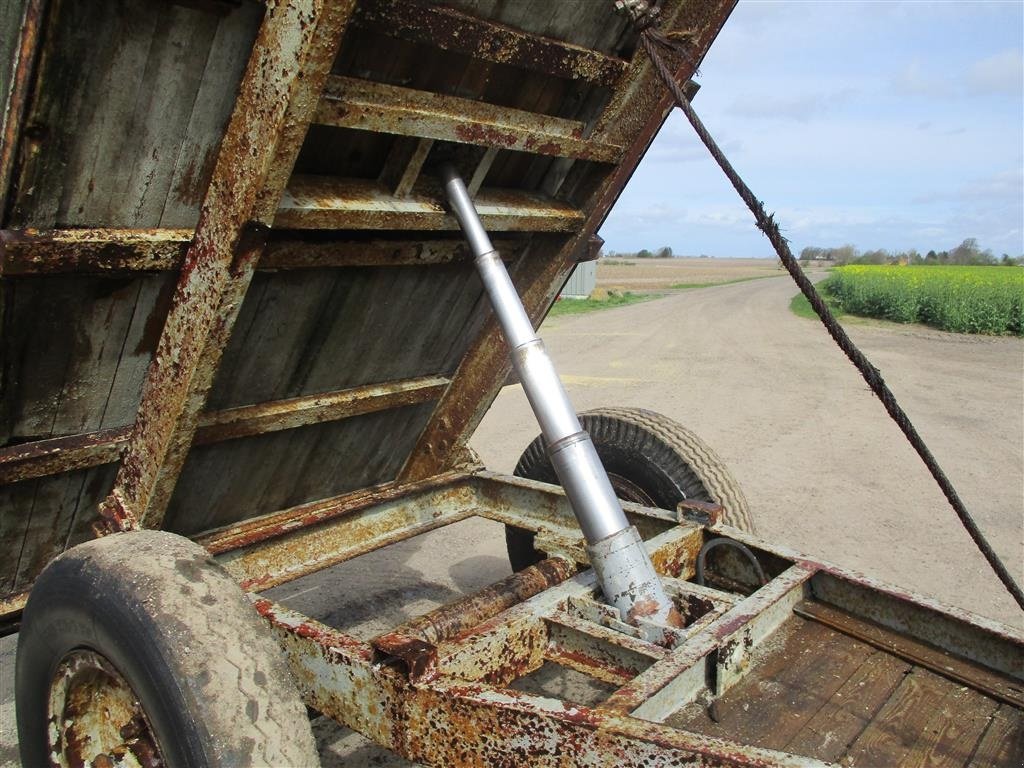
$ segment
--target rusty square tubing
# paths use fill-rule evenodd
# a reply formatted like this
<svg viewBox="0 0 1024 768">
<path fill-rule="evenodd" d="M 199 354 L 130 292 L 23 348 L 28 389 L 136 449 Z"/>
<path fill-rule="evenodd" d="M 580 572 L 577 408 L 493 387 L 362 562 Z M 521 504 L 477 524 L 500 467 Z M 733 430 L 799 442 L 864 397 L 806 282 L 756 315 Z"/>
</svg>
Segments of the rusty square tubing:
<svg viewBox="0 0 1024 768">
<path fill-rule="evenodd" d="M 447 199 L 474 255 L 476 267 L 511 351 L 511 358 L 542 431 L 551 461 L 587 542 L 587 551 L 606 599 L 617 608 L 625 621 L 633 623 L 642 618 L 680 627 L 682 618 L 664 589 L 636 528 L 629 524 L 590 437 L 582 426 L 540 337 L 538 337 L 504 265 L 481 222 L 465 185 L 452 165 L 446 164 L 439 169 Z"/>
</svg>

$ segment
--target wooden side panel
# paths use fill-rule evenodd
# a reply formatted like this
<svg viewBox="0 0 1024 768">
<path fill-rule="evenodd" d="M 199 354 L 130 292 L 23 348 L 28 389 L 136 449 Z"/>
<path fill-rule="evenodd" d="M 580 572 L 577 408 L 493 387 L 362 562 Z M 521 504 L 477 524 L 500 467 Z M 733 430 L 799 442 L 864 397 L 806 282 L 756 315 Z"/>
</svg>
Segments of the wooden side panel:
<svg viewBox="0 0 1024 768">
<path fill-rule="evenodd" d="M 2 286 L 3 332 L 0 342 L 0 445 L 126 425 L 134 420 L 143 382 L 162 324 L 174 279 L 170 275 L 150 274 L 130 278 L 65 276 L 7 279 Z"/>
<path fill-rule="evenodd" d="M 29 124 L 35 126 L 36 141 L 19 182 L 13 219 L 15 226 L 119 226 L 154 227 L 163 223 L 165 206 L 169 221 L 185 226 L 194 226 L 210 169 L 202 165 L 217 146 L 234 99 L 245 58 L 237 53 L 251 44 L 261 13 L 247 3 L 225 15 L 184 5 L 133 0 L 84 0 L 61 3 L 43 52 L 38 100 L 31 106 Z M 210 56 L 214 40 L 221 48 Z"/>
<path fill-rule="evenodd" d="M 256 274 L 245 301 L 207 405 L 210 410 L 425 375 L 444 374 L 452 372 L 482 321 L 481 288 L 471 263 L 417 267 L 328 269 Z"/>
<path fill-rule="evenodd" d="M 90 526 L 97 518 L 97 505 L 112 487 L 117 465 L 109 465 L 0 487 L 0 553 L 0 594 L 6 594 L 27 588 L 50 560 L 66 548 L 92 537 Z"/>
<path fill-rule="evenodd" d="M 303 503 L 388 481 L 395 478 L 419 431 L 429 417 L 433 403 L 417 405 L 241 440 L 194 448 L 189 455 L 165 519 L 165 529 L 185 534 L 191 534 Z"/>
</svg>

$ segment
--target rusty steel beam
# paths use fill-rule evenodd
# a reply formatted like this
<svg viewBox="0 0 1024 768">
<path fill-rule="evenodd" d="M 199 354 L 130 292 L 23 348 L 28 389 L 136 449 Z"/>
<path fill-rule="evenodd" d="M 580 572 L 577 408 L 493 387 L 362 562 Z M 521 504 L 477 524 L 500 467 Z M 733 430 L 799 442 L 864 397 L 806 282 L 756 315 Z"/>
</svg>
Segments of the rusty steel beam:
<svg viewBox="0 0 1024 768">
<path fill-rule="evenodd" d="M 584 139 L 585 126 L 581 122 L 553 117 L 462 98 L 340 76 L 333 76 L 329 79 L 315 118 L 316 122 L 328 125 L 535 153 L 612 163 L 618 161 L 623 153 L 623 146 Z"/>
<path fill-rule="evenodd" d="M 511 607 L 573 576 L 578 568 L 569 560 L 558 557 L 544 560 L 520 571 L 473 594 L 418 617 L 373 639 L 371 644 L 389 660 L 396 659 L 403 663 L 411 680 L 426 679 L 436 674 L 437 644 L 451 640 Z"/>
<path fill-rule="evenodd" d="M 289 429 L 437 400 L 449 381 L 445 377 L 429 376 L 382 383 L 216 411 L 203 412 L 198 419 L 192 445 L 202 445 Z M 119 460 L 132 435 L 132 426 L 127 426 L 24 443 L 0 449 L 0 485 L 112 463 Z"/>
<path fill-rule="evenodd" d="M 393 230 L 458 230 L 458 223 L 443 207 L 439 190 L 435 194 L 432 185 L 421 184 L 406 198 L 395 198 L 386 186 L 374 181 L 298 175 L 292 177 L 274 222 L 276 228 L 306 229 Z M 488 228 L 498 231 L 571 232 L 580 226 L 584 215 L 567 204 L 530 193 L 508 190 L 483 190 L 476 199 L 480 216 Z"/>
<path fill-rule="evenodd" d="M 471 256 L 463 240 L 440 239 L 392 240 L 372 240 L 368 241 L 325 239 L 315 236 L 307 241 L 299 238 L 300 233 L 292 233 L 280 240 L 272 233 L 271 239 L 256 268 L 266 270 L 335 267 L 364 267 L 415 266 L 469 261 Z M 525 240 L 499 239 L 508 258 L 515 258 L 527 245 Z"/>
<path fill-rule="evenodd" d="M 75 272 L 101 272 L 168 271 L 181 268 L 193 234 L 191 229 L 89 229 L 47 230 L 25 229 L 21 230 L 0 230 L 0 274 L 5 276 Z"/>
<path fill-rule="evenodd" d="M 200 445 L 284 430 L 427 402 L 439 398 L 448 382 L 447 378 L 431 376 L 359 387 L 206 413 L 200 417 L 193 444 Z"/>
<path fill-rule="evenodd" d="M 18 230 L 0 230 L 0 276 L 21 276 L 66 273 L 122 273 L 180 270 L 193 236 L 192 229 L 92 229 L 46 230 L 22 229 Z M 327 239 L 320 237 L 304 239 L 297 233 L 271 233 L 270 238 L 256 265 L 257 270 L 368 266 L 414 266 L 428 264 L 441 264 L 471 259 L 463 240 L 450 240 L 366 241 Z M 525 246 L 525 242 L 508 239 L 495 240 L 510 258 L 515 258 Z"/>
<path fill-rule="evenodd" d="M 664 768 L 681 765 L 699 767 L 748 766 L 790 768 L 809 765 L 807 759 L 691 733 L 606 711 L 484 684 L 442 679 L 412 686 L 397 669 L 374 663 L 371 645 L 265 599 L 255 601 L 256 610 L 267 620 L 282 645 L 301 694 L 308 705 L 345 724 L 405 758 L 431 765 L 522 765 L 526 763 Z"/>
<path fill-rule="evenodd" d="M 672 102 L 646 57 L 639 55 L 630 65 L 634 78 L 629 80 L 630 86 L 617 91 L 617 99 L 604 111 L 626 125 L 625 130 L 593 137 L 628 148 L 619 163 L 599 184 L 581 208 L 584 221 L 578 222 L 574 235 L 562 249 L 538 247 L 528 252 L 522 261 L 522 272 L 512 275 L 528 313 L 535 325 L 540 323 L 568 275 L 572 265 L 587 249 L 589 241 L 605 218 L 669 113 Z M 465 356 L 448 389 L 422 433 L 400 476 L 407 481 L 422 478 L 443 470 L 450 456 L 468 441 L 496 396 L 511 367 L 499 327 L 492 317 L 485 325 Z M 712 30 L 700 40 L 700 51 L 705 51 L 734 5 L 734 0 L 720 0 L 714 7 L 677 0 L 665 4 L 662 10 L 666 30 L 683 28 L 687 13 L 713 14 Z M 693 75 L 697 63 L 687 62 L 680 66 L 679 76 L 685 80 Z M 485 228 L 496 229 L 489 222 L 483 221 Z"/>
<path fill-rule="evenodd" d="M 99 507 L 110 528 L 159 527 L 188 452 L 207 394 L 266 238 L 266 227 L 258 225 L 266 208 L 274 208 L 311 118 L 322 83 L 332 63 L 353 2 L 321 3 L 316 0 L 282 0 L 269 6 L 257 36 L 202 205 L 198 226 L 181 270 L 175 295 L 146 380 L 134 431 L 112 492 Z"/>
<path fill-rule="evenodd" d="M 430 482 L 410 485 L 388 484 L 284 511 L 234 528 L 199 538 L 198 542 L 217 555 L 219 561 L 245 590 L 261 591 L 318 571 L 380 548 L 467 518 L 475 513 L 472 491 L 459 479 L 465 479 L 465 473 L 452 473 Z"/>
<path fill-rule="evenodd" d="M 567 79 L 610 85 L 616 83 L 626 70 L 626 62 L 596 51 L 549 38 L 533 35 L 499 24 L 474 17 L 453 9 L 431 5 L 419 0 L 369 0 L 360 4 L 353 23 L 359 27 L 393 37 L 434 46 L 496 63 L 507 64 Z"/>
<path fill-rule="evenodd" d="M 23 481 L 44 476 L 83 469 L 117 461 L 131 436 L 132 427 L 122 427 L 36 441 L 0 448 L 0 485 Z"/>
<path fill-rule="evenodd" d="M 22 18 L 20 38 L 14 51 L 10 82 L 6 101 L 3 105 L 2 130 L 0 134 L 0 221 L 4 220 L 8 207 L 8 197 L 14 169 L 17 162 L 16 152 L 20 142 L 26 106 L 33 83 L 36 63 L 41 40 L 41 32 L 48 0 L 27 0 Z"/>
</svg>

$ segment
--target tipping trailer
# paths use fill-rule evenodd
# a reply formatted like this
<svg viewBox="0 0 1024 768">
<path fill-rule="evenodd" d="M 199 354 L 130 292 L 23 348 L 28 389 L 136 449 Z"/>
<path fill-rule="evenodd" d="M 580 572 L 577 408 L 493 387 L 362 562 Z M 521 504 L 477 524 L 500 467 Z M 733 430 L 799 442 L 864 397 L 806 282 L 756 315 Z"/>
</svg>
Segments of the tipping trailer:
<svg viewBox="0 0 1024 768">
<path fill-rule="evenodd" d="M 530 324 L 539 324 L 575 264 L 597 256 L 596 231 L 662 124 L 672 103 L 612 2 L 354 0 L 10 0 L 0 12 L 5 110 L 0 151 L 2 351 L 0 431 L 0 621 L 5 632 L 19 631 L 16 690 L 19 744 L 25 766 L 316 764 L 308 711 L 322 712 L 408 759 L 431 765 L 885 765 L 1018 766 L 1024 762 L 1024 636 L 1015 630 L 763 541 L 753 533 L 747 502 L 713 452 L 685 428 L 648 411 L 614 408 L 580 415 L 628 527 L 640 534 L 629 561 L 656 573 L 652 601 L 615 602 L 613 573 L 591 566 L 609 554 L 607 531 L 584 512 L 594 485 L 567 462 L 549 431 L 525 450 L 515 478 L 485 470 L 466 444 L 511 369 L 510 351 L 473 261 L 506 267 Z M 513 576 L 368 638 L 319 622 L 267 597 L 270 589 L 475 515 L 505 524 Z M 732 9 L 731 0 L 666 0 L 661 29 L 686 38 L 695 54 L 672 62 L 691 98 L 691 76 Z M 541 694 L 531 680 L 562 672 L 594 680 L 603 693 L 596 701 L 568 701 Z M 474 249 L 473 216 L 499 255 Z M 463 184 L 460 217 L 451 211 L 453 182 Z"/>
</svg>

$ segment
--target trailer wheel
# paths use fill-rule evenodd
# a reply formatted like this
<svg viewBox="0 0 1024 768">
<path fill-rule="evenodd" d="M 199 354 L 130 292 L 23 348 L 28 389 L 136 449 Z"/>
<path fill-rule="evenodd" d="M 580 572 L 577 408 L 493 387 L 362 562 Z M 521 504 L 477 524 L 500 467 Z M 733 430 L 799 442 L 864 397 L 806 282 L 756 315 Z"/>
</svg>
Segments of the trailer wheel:
<svg viewBox="0 0 1024 768">
<path fill-rule="evenodd" d="M 683 499 L 717 502 L 724 507 L 724 522 L 752 532 L 753 526 L 747 502 L 738 485 L 717 455 L 693 433 L 669 418 L 651 411 L 635 408 L 601 408 L 579 414 L 581 425 L 589 433 L 619 498 L 648 506 L 672 509 Z M 517 476 L 552 483 L 558 482 L 545 448 L 543 437 L 539 435 L 524 451 L 513 473 Z M 517 571 L 541 560 L 545 556 L 534 548 L 535 532 L 506 525 L 506 543 L 513 570 Z"/>
<path fill-rule="evenodd" d="M 159 531 L 141 531 L 112 535 L 74 547 L 49 565 L 35 583 L 24 611 L 16 658 L 16 702 L 21 760 L 25 766 L 233 766 L 264 765 L 315 766 L 320 764 L 305 709 L 291 679 L 280 648 L 239 587 L 204 549 L 182 537 Z"/>
</svg>

